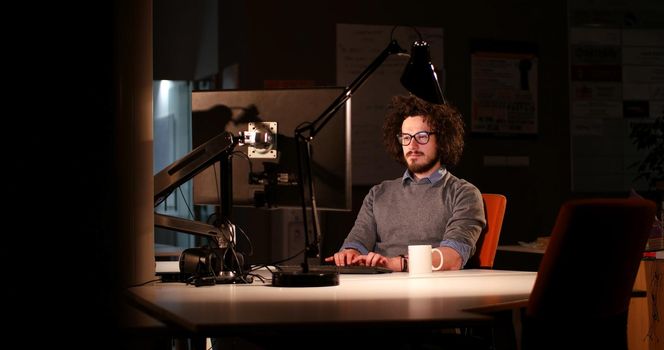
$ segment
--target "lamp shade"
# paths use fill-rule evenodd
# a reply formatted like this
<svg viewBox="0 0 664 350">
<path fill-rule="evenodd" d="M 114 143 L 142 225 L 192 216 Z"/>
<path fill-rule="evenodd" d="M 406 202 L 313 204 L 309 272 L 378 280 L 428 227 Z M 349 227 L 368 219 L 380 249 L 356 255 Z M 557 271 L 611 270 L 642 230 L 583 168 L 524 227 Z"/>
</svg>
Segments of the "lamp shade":
<svg viewBox="0 0 664 350">
<path fill-rule="evenodd" d="M 431 62 L 429 45 L 424 41 L 416 41 L 412 44 L 410 59 L 400 80 L 402 85 L 410 92 L 416 96 L 431 103 L 437 104 L 441 104 L 445 103 L 441 87 L 440 87 L 436 73 Z"/>
</svg>

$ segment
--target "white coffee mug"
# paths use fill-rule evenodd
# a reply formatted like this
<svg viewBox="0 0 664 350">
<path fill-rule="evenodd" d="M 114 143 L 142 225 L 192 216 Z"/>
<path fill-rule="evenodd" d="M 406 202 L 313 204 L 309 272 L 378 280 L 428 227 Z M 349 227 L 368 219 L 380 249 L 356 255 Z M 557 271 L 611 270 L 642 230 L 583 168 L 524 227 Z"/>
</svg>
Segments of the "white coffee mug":
<svg viewBox="0 0 664 350">
<path fill-rule="evenodd" d="M 410 275 L 418 275 L 432 273 L 433 270 L 439 270 L 443 264 L 443 257 L 442 252 L 438 249 L 432 249 L 431 245 L 408 245 L 408 270 Z M 432 255 L 433 251 L 437 252 L 440 256 L 440 263 L 436 266 L 432 266 Z"/>
</svg>

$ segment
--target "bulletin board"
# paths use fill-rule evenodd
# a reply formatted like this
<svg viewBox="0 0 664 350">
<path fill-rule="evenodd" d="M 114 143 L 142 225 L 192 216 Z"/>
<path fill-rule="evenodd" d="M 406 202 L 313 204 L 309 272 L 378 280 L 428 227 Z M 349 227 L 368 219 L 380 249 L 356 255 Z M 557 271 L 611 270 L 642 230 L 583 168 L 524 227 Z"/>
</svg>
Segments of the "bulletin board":
<svg viewBox="0 0 664 350">
<path fill-rule="evenodd" d="M 592 2 L 586 1 L 570 7 L 569 49 L 570 53 L 570 130 L 572 182 L 572 190 L 576 192 L 625 192 L 632 188 L 639 190 L 647 189 L 647 184 L 644 180 L 637 181 L 637 164 L 644 156 L 643 152 L 637 150 L 630 135 L 633 124 L 650 123 L 656 118 L 664 116 L 664 7 L 651 8 L 643 1 L 624 3 L 609 10 L 595 8 Z"/>
<path fill-rule="evenodd" d="M 538 58 L 536 45 L 531 43 L 504 41 L 474 40 L 471 44 L 471 132 L 476 133 L 518 135 L 536 135 L 538 131 Z"/>
</svg>

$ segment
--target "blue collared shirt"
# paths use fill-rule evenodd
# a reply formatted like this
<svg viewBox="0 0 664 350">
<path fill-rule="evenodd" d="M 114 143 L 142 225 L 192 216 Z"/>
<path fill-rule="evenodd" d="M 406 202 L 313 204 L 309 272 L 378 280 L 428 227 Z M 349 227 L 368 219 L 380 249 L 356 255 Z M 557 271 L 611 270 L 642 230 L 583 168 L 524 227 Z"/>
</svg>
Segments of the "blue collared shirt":
<svg viewBox="0 0 664 350">
<path fill-rule="evenodd" d="M 405 185 L 405 181 L 411 181 L 415 184 L 434 184 L 441 180 L 447 171 L 443 166 L 436 171 L 427 177 L 423 178 L 418 181 L 413 177 L 408 169 L 406 169 L 403 175 L 402 180 Z"/>
</svg>

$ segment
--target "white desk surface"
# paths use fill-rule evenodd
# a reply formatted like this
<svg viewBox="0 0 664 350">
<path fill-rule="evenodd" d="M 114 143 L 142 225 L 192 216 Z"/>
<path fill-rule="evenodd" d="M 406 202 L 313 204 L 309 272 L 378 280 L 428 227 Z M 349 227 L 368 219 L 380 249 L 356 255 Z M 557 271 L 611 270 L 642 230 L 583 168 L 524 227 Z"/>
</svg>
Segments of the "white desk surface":
<svg viewBox="0 0 664 350">
<path fill-rule="evenodd" d="M 490 316 L 464 310 L 527 299 L 532 289 L 536 276 L 536 272 L 488 270 L 474 270 L 436 272 L 427 277 L 409 277 L 408 273 L 397 273 L 374 275 L 340 275 L 340 285 L 331 287 L 291 288 L 280 288 L 261 283 L 197 287 L 180 283 L 158 283 L 129 289 L 129 296 L 147 313 L 164 322 L 200 335 L 223 335 L 259 329 L 275 329 L 301 326 L 322 328 L 355 326 L 370 327 L 395 325 L 460 326 L 492 321 Z"/>
</svg>

